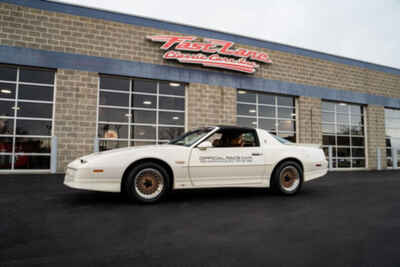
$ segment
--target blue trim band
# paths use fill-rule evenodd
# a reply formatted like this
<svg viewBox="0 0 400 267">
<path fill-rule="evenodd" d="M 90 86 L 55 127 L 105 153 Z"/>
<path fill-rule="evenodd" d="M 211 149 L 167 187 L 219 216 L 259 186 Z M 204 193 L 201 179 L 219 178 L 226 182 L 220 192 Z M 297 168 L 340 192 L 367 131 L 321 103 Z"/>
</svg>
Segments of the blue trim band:
<svg viewBox="0 0 400 267">
<path fill-rule="evenodd" d="M 221 86 L 266 92 L 299 96 L 306 96 L 328 100 L 377 105 L 395 108 L 400 108 L 400 98 L 392 98 L 363 93 L 313 86 L 292 83 L 274 80 L 269 80 L 236 74 L 228 74 L 215 71 L 209 71 L 189 68 L 150 64 L 141 62 L 128 61 L 90 56 L 72 54 L 26 48 L 5 46 L 0 46 L 0 62 L 10 64 L 35 66 L 40 67 L 52 68 L 73 69 L 85 71 L 119 75 L 175 81 L 189 83 L 202 83 L 217 86 Z"/>
<path fill-rule="evenodd" d="M 296 47 L 242 36 L 233 34 L 224 33 L 219 31 L 209 30 L 198 27 L 184 25 L 131 15 L 127 15 L 108 11 L 104 11 L 90 8 L 55 2 L 50 2 L 42 0 L 0 0 L 2 2 L 39 9 L 43 10 L 66 13 L 73 15 L 88 17 L 113 21 L 134 25 L 155 28 L 184 34 L 201 36 L 232 41 L 236 43 L 285 52 L 298 55 L 321 59 L 338 63 L 394 74 L 400 75 L 400 69 L 380 65 L 329 54 Z"/>
</svg>

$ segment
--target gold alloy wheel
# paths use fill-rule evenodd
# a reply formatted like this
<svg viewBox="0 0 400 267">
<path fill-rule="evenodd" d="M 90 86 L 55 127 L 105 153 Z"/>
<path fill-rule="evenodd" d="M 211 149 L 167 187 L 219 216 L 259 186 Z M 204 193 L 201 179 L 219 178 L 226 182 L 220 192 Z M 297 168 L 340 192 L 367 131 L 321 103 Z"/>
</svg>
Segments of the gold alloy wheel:
<svg viewBox="0 0 400 267">
<path fill-rule="evenodd" d="M 293 191 L 299 186 L 300 182 L 300 176 L 299 172 L 296 167 L 292 166 L 286 166 L 280 173 L 280 182 L 281 186 L 285 191 L 289 192 Z"/>
<path fill-rule="evenodd" d="M 163 176 L 161 174 L 158 170 L 151 168 L 147 168 L 138 172 L 135 178 L 135 190 L 138 195 L 144 198 L 149 199 L 157 197 L 161 192 L 163 190 L 164 184 Z"/>
</svg>

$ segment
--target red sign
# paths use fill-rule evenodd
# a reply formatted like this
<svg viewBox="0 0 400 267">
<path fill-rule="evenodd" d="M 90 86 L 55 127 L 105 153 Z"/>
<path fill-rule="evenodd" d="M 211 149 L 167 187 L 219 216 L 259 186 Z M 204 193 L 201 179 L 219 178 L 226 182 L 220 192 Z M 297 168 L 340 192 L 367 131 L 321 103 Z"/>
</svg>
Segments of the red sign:
<svg viewBox="0 0 400 267">
<path fill-rule="evenodd" d="M 268 54 L 252 50 L 248 50 L 243 48 L 233 49 L 234 42 L 212 39 L 204 39 L 204 42 L 194 42 L 198 37 L 190 36 L 180 36 L 159 35 L 155 36 L 148 36 L 147 38 L 155 42 L 162 42 L 163 44 L 160 48 L 163 50 L 167 50 L 162 57 L 165 59 L 173 59 L 183 63 L 200 64 L 207 67 L 214 67 L 249 73 L 254 73 L 259 66 L 255 61 L 263 63 L 272 63 L 272 62 Z"/>
</svg>

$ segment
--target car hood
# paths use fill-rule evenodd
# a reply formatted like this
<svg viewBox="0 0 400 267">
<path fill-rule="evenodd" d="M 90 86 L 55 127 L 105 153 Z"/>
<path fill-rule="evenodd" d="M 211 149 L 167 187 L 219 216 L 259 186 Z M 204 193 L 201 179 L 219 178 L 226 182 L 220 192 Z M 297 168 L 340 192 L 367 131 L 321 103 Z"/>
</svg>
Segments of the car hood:
<svg viewBox="0 0 400 267">
<path fill-rule="evenodd" d="M 110 156 L 114 156 L 113 157 L 126 154 L 127 155 L 134 153 L 140 152 L 152 154 L 164 152 L 171 150 L 175 151 L 179 151 L 181 149 L 187 149 L 187 147 L 175 145 L 163 144 L 161 145 L 148 145 L 132 147 L 127 147 L 109 150 L 107 151 L 97 152 L 78 158 L 80 159 L 89 160 L 97 158 L 101 158 Z"/>
</svg>

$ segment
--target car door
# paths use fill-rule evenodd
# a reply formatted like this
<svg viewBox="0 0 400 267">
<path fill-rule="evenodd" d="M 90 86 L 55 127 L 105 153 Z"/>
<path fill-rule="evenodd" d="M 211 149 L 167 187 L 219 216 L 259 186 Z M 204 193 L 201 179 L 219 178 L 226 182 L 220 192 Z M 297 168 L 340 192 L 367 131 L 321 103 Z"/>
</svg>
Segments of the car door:
<svg viewBox="0 0 400 267">
<path fill-rule="evenodd" d="M 204 187 L 240 185 L 260 184 L 265 174 L 264 156 L 255 130 L 251 129 L 240 132 L 239 130 L 233 131 L 236 134 L 246 135 L 250 141 L 250 146 L 230 146 L 225 144 L 224 146 L 215 146 L 216 141 L 210 142 L 212 137 L 202 142 L 208 142 L 209 146 L 201 147 L 203 145 L 200 144 L 192 149 L 189 162 L 189 174 L 194 186 Z M 214 134 L 227 134 L 222 130 Z M 227 132 L 232 132 L 231 130 Z"/>
</svg>

